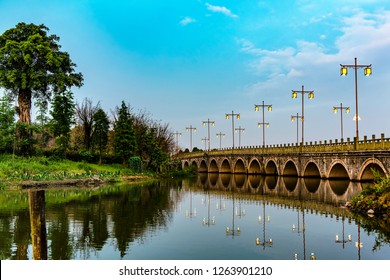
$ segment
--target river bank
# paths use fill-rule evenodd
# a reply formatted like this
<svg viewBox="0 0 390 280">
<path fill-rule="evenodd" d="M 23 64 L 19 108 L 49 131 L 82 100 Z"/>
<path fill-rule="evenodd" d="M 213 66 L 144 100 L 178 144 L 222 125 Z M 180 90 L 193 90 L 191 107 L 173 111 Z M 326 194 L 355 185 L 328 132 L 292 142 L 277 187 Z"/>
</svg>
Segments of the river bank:
<svg viewBox="0 0 390 280">
<path fill-rule="evenodd" d="M 139 181 L 153 179 L 157 175 L 152 173 L 138 173 L 133 171 L 129 168 L 119 164 L 96 164 L 84 162 L 76 162 L 64 159 L 52 159 L 44 157 L 32 157 L 28 158 L 14 156 L 2 155 L 0 158 L 0 189 L 27 188 L 43 188 L 51 186 L 85 186 L 98 185 L 109 182 L 132 181 Z"/>
</svg>

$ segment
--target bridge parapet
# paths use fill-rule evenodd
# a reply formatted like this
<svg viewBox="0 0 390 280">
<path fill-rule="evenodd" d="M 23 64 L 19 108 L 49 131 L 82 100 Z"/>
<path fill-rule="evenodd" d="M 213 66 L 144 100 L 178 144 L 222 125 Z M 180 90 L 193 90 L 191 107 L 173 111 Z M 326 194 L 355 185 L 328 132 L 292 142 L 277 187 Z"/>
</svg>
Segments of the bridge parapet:
<svg viewBox="0 0 390 280">
<path fill-rule="evenodd" d="M 264 147 L 256 146 L 242 147 L 233 149 L 231 148 L 215 149 L 208 151 L 202 151 L 186 153 L 179 153 L 172 158 L 179 160 L 189 158 L 193 158 L 204 157 L 206 153 L 209 156 L 216 156 L 227 155 L 225 156 L 248 154 L 262 154 L 266 155 L 277 154 L 289 154 L 312 153 L 323 153 L 346 152 L 352 152 L 365 151 L 363 152 L 373 151 L 390 150 L 390 138 L 386 138 L 382 133 L 380 138 L 376 138 L 374 134 L 370 140 L 366 135 L 363 139 L 364 140 L 356 141 L 356 137 L 353 142 L 347 137 L 347 141 L 341 140 L 334 140 L 305 143 L 305 145 L 299 144 L 286 144 L 268 145 Z"/>
</svg>

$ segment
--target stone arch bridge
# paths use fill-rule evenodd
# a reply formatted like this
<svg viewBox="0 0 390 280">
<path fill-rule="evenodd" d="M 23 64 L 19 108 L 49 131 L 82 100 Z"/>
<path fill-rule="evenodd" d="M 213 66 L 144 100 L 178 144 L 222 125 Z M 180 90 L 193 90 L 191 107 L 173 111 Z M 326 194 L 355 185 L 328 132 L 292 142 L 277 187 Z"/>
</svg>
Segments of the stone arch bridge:
<svg viewBox="0 0 390 280">
<path fill-rule="evenodd" d="M 366 136 L 363 141 L 331 142 L 317 143 L 317 142 L 304 145 L 291 145 L 259 147 L 245 147 L 238 149 L 226 149 L 186 153 L 181 153 L 175 156 L 175 159 L 181 161 L 183 169 L 193 166 L 201 173 L 256 174 L 331 179 L 338 179 L 356 181 L 368 181 L 373 180 L 376 172 L 382 176 L 388 176 L 390 168 L 390 140 L 383 135 L 377 140 L 374 135 L 369 141 Z"/>
</svg>

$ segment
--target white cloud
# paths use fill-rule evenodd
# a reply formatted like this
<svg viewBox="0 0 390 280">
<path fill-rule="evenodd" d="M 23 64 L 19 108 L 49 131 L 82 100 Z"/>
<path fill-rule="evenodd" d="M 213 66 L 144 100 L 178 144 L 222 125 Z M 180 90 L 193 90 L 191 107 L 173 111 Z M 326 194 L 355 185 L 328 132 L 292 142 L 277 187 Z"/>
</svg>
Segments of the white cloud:
<svg viewBox="0 0 390 280">
<path fill-rule="evenodd" d="M 187 16 L 188 17 L 183 18 L 180 22 L 180 25 L 185 26 L 189 24 L 197 22 L 196 21 L 196 20 L 192 18 Z"/>
<path fill-rule="evenodd" d="M 206 6 L 209 11 L 217 13 L 221 13 L 229 17 L 236 18 L 238 18 L 238 16 L 234 14 L 227 8 L 223 6 L 218 6 L 212 5 L 208 3 L 206 3 Z"/>
</svg>

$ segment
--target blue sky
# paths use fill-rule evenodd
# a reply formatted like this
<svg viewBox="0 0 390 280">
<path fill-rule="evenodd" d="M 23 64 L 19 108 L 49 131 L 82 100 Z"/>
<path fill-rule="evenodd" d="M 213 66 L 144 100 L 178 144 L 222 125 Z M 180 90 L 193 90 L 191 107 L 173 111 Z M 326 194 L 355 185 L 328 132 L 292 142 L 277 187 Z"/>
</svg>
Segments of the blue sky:
<svg viewBox="0 0 390 280">
<path fill-rule="evenodd" d="M 361 68 L 358 73 L 360 136 L 385 133 L 390 138 L 389 110 L 390 100 L 390 2 L 386 0 L 312 0 L 240 0 L 164 0 L 130 0 L 124 1 L 82 0 L 52 1 L 38 0 L 0 0 L 0 33 L 22 22 L 44 24 L 50 28 L 50 33 L 58 35 L 63 50 L 68 52 L 85 79 L 84 87 L 73 90 L 79 102 L 85 97 L 99 101 L 108 112 L 123 100 L 131 104 L 134 111 L 143 110 L 150 112 L 153 119 L 170 124 L 171 130 L 183 132 L 178 145 L 188 148 L 190 134 L 184 130 L 191 125 L 198 128 L 193 135 L 193 146 L 204 147 L 200 140 L 208 135 L 201 122 L 209 119 L 215 121 L 215 127 L 211 127 L 211 148 L 220 147 L 215 133 L 223 132 L 227 135 L 222 141 L 222 147 L 232 146 L 231 121 L 225 119 L 225 113 L 241 113 L 241 119 L 235 121 L 236 127 L 246 128 L 241 137 L 241 146 L 262 144 L 262 130 L 257 127 L 257 122 L 262 122 L 261 113 L 254 111 L 254 104 L 273 104 L 273 112 L 265 112 L 265 121 L 271 124 L 266 130 L 266 144 L 292 143 L 296 141 L 296 123 L 290 122 L 290 116 L 301 112 L 301 98 L 291 100 L 291 90 L 300 90 L 303 84 L 306 90 L 314 90 L 315 98 L 309 101 L 305 95 L 305 142 L 340 138 L 340 115 L 332 112 L 333 106 L 351 106 L 351 113 L 344 116 L 344 137 L 355 137 L 355 124 L 352 119 L 355 112 L 355 99 L 354 76 L 351 68 L 348 77 L 339 77 L 340 64 L 352 64 L 356 56 L 359 64 L 372 64 L 373 76 L 365 77 Z M 234 143 L 238 146 L 238 134 Z"/>
</svg>

